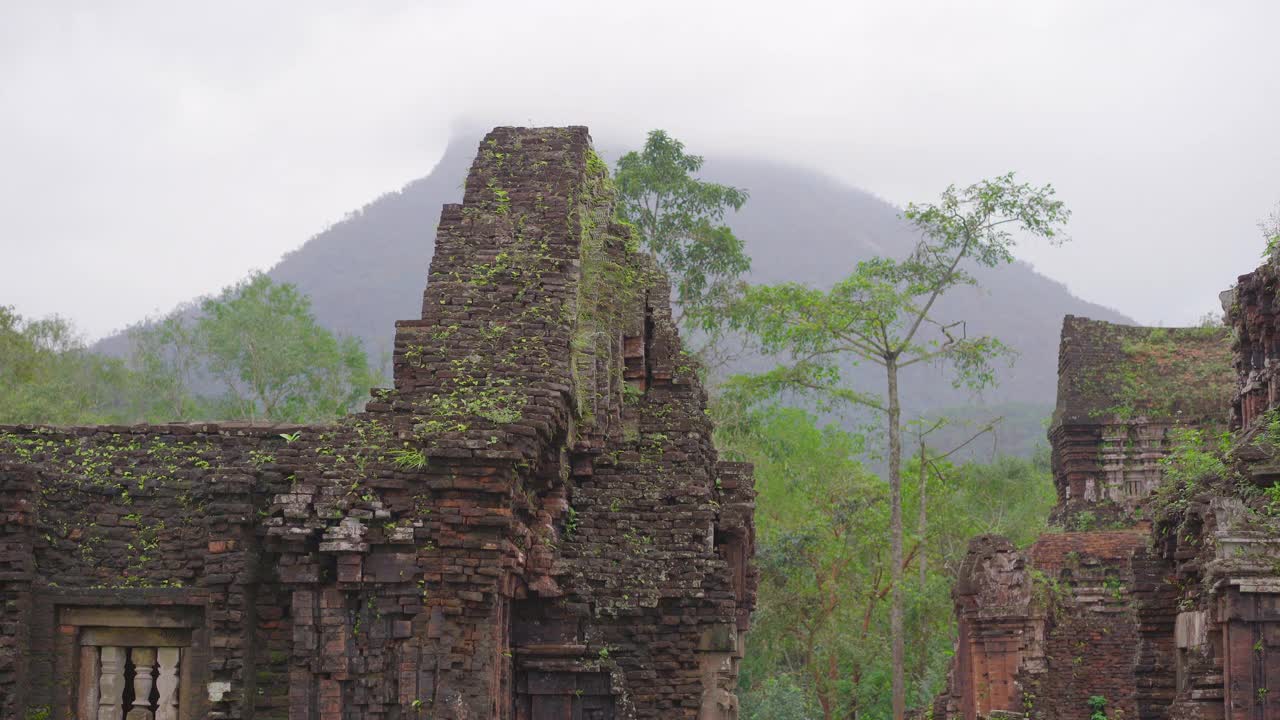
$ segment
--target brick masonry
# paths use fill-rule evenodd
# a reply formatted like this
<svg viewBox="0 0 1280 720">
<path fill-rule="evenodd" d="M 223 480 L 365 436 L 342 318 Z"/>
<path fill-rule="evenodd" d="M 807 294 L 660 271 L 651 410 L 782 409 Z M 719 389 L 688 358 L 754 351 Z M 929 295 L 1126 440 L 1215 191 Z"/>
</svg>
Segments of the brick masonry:
<svg viewBox="0 0 1280 720">
<path fill-rule="evenodd" d="M 130 618 L 174 618 L 185 639 L 181 718 L 529 720 L 632 718 L 736 718 L 736 667 L 756 594 L 751 467 L 718 461 L 694 362 L 682 351 L 670 313 L 667 281 L 613 215 L 613 192 L 585 128 L 497 128 L 485 138 L 466 182 L 464 203 L 443 208 L 421 319 L 397 323 L 393 389 L 375 391 L 365 410 L 332 425 L 296 427 L 225 423 L 124 427 L 7 427 L 0 430 L 0 717 L 73 718 L 84 683 L 78 644 L 95 623 L 130 625 Z"/>
<path fill-rule="evenodd" d="M 1222 660 L 1202 657 L 1214 624 L 1202 608 L 1210 596 L 1199 592 L 1204 550 L 1213 534 L 1201 525 L 1170 531 L 1167 520 L 1153 518 L 1153 495 L 1165 481 L 1159 461 L 1169 452 L 1174 428 L 1199 428 L 1210 434 L 1227 429 L 1238 377 L 1232 370 L 1235 355 L 1226 329 L 1204 328 L 1174 329 L 1127 327 L 1067 316 L 1063 326 L 1058 401 L 1049 432 L 1054 480 L 1059 500 L 1050 518 L 1067 531 L 1044 535 L 1028 549 L 1019 550 L 1003 537 L 985 536 L 973 540 L 953 591 L 959 628 L 957 651 L 945 690 L 923 714 L 936 718 L 1043 718 L 1047 720 L 1088 720 L 1091 698 L 1104 699 L 1108 718 L 1272 718 L 1272 714 L 1224 714 Z M 1232 591 L 1213 593 L 1216 602 L 1234 603 Z M 1262 612 L 1256 603 L 1238 611 L 1242 616 Z M 1248 658 L 1249 673 L 1257 672 L 1258 655 Z"/>
</svg>

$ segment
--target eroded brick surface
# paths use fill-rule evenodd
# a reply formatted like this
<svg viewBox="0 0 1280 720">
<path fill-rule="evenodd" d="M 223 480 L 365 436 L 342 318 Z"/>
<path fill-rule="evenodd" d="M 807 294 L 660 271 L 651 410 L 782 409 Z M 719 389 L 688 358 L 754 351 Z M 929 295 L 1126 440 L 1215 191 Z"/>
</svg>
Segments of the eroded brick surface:
<svg viewBox="0 0 1280 720">
<path fill-rule="evenodd" d="M 1199 526 L 1174 531 L 1153 520 L 1157 489 L 1166 481 L 1159 461 L 1169 452 L 1174 428 L 1200 429 L 1210 436 L 1226 428 L 1236 382 L 1227 330 L 1210 328 L 1174 329 L 1125 327 L 1068 316 L 1063 327 L 1058 402 L 1050 431 L 1054 478 L 1059 500 L 1050 518 L 1067 530 L 1044 535 L 1029 548 L 1020 551 L 1004 538 L 987 536 L 974 539 L 954 590 L 959 629 L 958 647 L 946 690 L 929 709 L 934 718 L 1030 717 L 1052 720 L 1085 720 L 1091 716 L 1090 699 L 1105 698 L 1107 718 L 1256 717 L 1252 715 L 1223 715 L 1222 662 L 1202 655 L 1216 629 L 1196 591 L 1205 577 L 1178 570 L 1178 556 L 1203 562 L 1202 552 L 1189 553 L 1186 546 L 1206 547 L 1214 536 Z"/>
<path fill-rule="evenodd" d="M 497 129 L 485 138 L 467 181 L 464 203 L 444 207 L 421 319 L 397 323 L 394 389 L 375 392 L 365 411 L 329 426 L 294 427 L 228 424 L 74 428 L 11 427 L 0 430 L 0 716 L 16 719 L 32 708 L 69 718 L 79 698 L 78 646 L 96 610 L 173 608 L 190 622 L 181 711 L 189 718 L 389 719 L 734 718 L 737 663 L 756 595 L 751 468 L 717 461 L 705 397 L 672 323 L 667 282 L 613 218 L 611 190 L 584 128 Z"/>
</svg>

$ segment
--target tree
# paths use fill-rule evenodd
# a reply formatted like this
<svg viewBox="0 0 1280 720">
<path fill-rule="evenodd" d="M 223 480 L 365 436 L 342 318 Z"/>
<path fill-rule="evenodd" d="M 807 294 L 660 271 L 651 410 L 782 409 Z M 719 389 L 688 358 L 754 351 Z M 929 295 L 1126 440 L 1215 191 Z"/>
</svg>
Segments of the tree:
<svg viewBox="0 0 1280 720">
<path fill-rule="evenodd" d="M 919 419 L 912 422 L 914 439 L 917 452 L 913 458 L 915 465 L 914 472 L 917 476 L 917 534 L 921 542 L 925 542 L 928 534 L 928 489 L 930 477 L 940 484 L 945 484 L 955 468 L 948 459 L 984 435 L 996 432 L 996 427 L 1004 418 L 996 418 L 989 421 L 963 441 L 944 451 L 934 451 L 929 445 L 929 436 L 935 432 L 946 427 L 950 422 L 946 417 L 926 421 Z M 927 552 L 918 554 L 919 570 L 919 586 L 922 590 L 927 586 L 928 559 Z"/>
<path fill-rule="evenodd" d="M 757 607 L 740 676 L 743 718 L 845 719 L 889 717 L 892 662 L 884 650 L 891 642 L 888 619 L 892 576 L 886 536 L 889 526 L 888 487 L 856 459 L 864 452 L 864 438 L 834 424 L 820 425 L 812 412 L 739 395 L 731 388 L 716 398 L 717 444 L 724 457 L 755 463 L 757 564 L 761 572 Z M 917 680 L 915 700 L 932 697 L 942 686 L 956 631 L 949 592 L 973 534 L 1000 533 L 1025 546 L 1044 530 L 1048 509 L 1056 502 L 1046 452 L 1033 461 L 1004 457 L 990 464 L 953 466 L 948 460 L 926 455 L 931 515 L 928 529 L 918 528 L 905 553 L 904 567 L 927 555 L 927 583 L 908 583 L 907 614 L 916 639 L 907 647 L 907 662 Z M 917 476 L 919 460 L 915 453 L 904 465 L 906 476 Z M 908 485 L 906 503 L 921 500 L 918 485 Z"/>
<path fill-rule="evenodd" d="M 69 321 L 56 316 L 27 321 L 11 308 L 0 306 L 0 423 L 83 424 L 189 420 L 205 416 L 299 422 L 332 420 L 354 406 L 377 380 L 357 339 L 336 337 L 315 322 L 308 299 L 292 285 L 276 285 L 264 275 L 256 275 L 202 304 L 200 318 L 182 307 L 167 317 L 145 323 L 129 331 L 133 349 L 129 363 L 89 351 Z M 218 381 L 225 386 L 227 395 L 217 399 L 197 391 Z"/>
<path fill-rule="evenodd" d="M 228 410 L 237 417 L 297 422 L 331 419 L 345 413 L 364 395 L 375 379 L 359 342 L 353 338 L 339 338 L 317 324 L 311 312 L 309 299 L 290 284 L 274 284 L 266 275 L 256 274 L 202 304 L 203 315 L 195 326 L 211 375 L 226 385 Z"/>
<path fill-rule="evenodd" d="M 920 230 L 921 239 L 906 259 L 876 258 L 858 263 L 853 273 L 826 292 L 792 283 L 748 288 L 729 311 L 729 327 L 754 334 L 765 352 L 783 356 L 786 360 L 772 371 L 735 381 L 764 389 L 810 393 L 827 402 L 851 403 L 872 409 L 882 415 L 887 436 L 892 586 L 891 614 L 893 718 L 900 720 L 905 712 L 902 480 L 902 424 L 899 381 L 902 369 L 936 360 L 952 366 L 957 384 L 979 389 L 995 381 L 991 361 L 1009 350 L 995 338 L 984 336 L 969 337 L 963 320 L 941 319 L 939 301 L 953 287 L 977 284 L 967 267 L 992 267 L 1013 262 L 1014 231 L 1060 243 L 1059 231 L 1070 215 L 1050 186 L 1036 187 L 1016 182 L 1012 173 L 960 189 L 948 186 L 937 203 L 909 204 L 903 216 Z M 848 386 L 844 377 L 848 363 L 869 362 L 884 370 L 884 387 L 871 392 Z"/>
<path fill-rule="evenodd" d="M 1266 247 L 1262 257 L 1269 259 L 1274 258 L 1278 251 L 1280 251 L 1280 204 L 1267 218 L 1259 222 L 1258 226 L 1266 241 Z"/>
<path fill-rule="evenodd" d="M 741 242 L 723 221 L 727 211 L 740 209 L 749 197 L 745 190 L 700 180 L 694 177 L 705 162 L 701 156 L 687 154 L 682 143 L 661 130 L 650 131 L 643 150 L 626 153 L 618 162 L 614 179 L 618 192 L 618 215 L 635 226 L 644 246 L 651 250 L 672 278 L 678 319 L 708 331 L 717 325 L 717 310 L 725 305 L 736 289 L 740 276 L 750 270 L 750 262 Z"/>
<path fill-rule="evenodd" d="M 194 322 L 189 319 L 185 308 L 180 308 L 165 317 L 144 322 L 129 330 L 129 334 L 133 347 L 131 360 L 143 393 L 153 401 L 152 415 L 163 420 L 194 419 L 202 404 L 192 389 L 195 380 L 205 363 L 201 347 L 202 343 Z"/>
<path fill-rule="evenodd" d="M 765 717 L 791 696 L 782 690 L 801 685 L 824 720 L 854 717 L 875 707 L 874 699 L 863 695 L 869 679 L 876 677 L 883 644 L 881 611 L 888 591 L 888 559 L 881 539 L 887 525 L 885 487 L 855 459 L 863 452 L 863 439 L 834 425 L 820 426 L 808 410 L 767 405 L 742 409 L 735 396 L 719 400 L 717 442 L 726 456 L 754 462 L 757 493 L 757 562 L 761 572 L 760 604 L 756 613 L 744 681 L 751 691 L 748 717 Z"/>
<path fill-rule="evenodd" d="M 141 413 L 130 390 L 134 379 L 121 361 L 90 353 L 70 322 L 56 315 L 38 320 L 27 320 L 10 307 L 0 306 L 0 422 L 17 423 L 79 424 L 136 421 Z"/>
</svg>

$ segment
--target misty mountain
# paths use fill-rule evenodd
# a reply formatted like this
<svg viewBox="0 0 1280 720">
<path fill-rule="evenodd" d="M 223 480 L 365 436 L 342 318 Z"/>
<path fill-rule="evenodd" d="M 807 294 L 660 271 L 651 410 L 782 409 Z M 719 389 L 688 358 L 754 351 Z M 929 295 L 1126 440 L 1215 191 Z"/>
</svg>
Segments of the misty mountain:
<svg viewBox="0 0 1280 720">
<path fill-rule="evenodd" d="M 753 260 L 753 281 L 765 283 L 796 281 L 825 287 L 851 273 L 857 261 L 880 255 L 904 257 L 918 241 L 918 231 L 901 219 L 899 209 L 874 195 L 808 169 L 743 158 L 709 159 L 706 165 L 708 178 L 749 189 L 751 199 L 730 222 L 745 243 Z M 1000 373 L 1000 386 L 983 393 L 986 402 L 1032 402 L 1052 404 L 1056 395 L 1057 350 L 1063 315 L 1070 314 L 1132 325 L 1134 321 L 1111 309 L 1076 298 L 1064 285 L 1039 273 L 1024 261 L 992 269 L 970 269 L 978 279 L 978 287 L 956 289 L 944 299 L 936 314 L 939 321 L 965 320 L 970 335 L 995 335 L 1020 353 L 1014 366 Z M 928 382 L 924 393 L 910 393 L 931 407 L 944 400 L 966 402 L 968 394 Z"/>
<path fill-rule="evenodd" d="M 461 201 L 463 180 L 478 146 L 477 139 L 454 140 L 431 173 L 358 209 L 283 257 L 267 274 L 276 281 L 293 283 L 311 297 L 317 320 L 333 331 L 361 338 L 375 364 L 391 350 L 395 320 L 417 318 L 441 204 Z M 751 198 L 742 211 L 728 218 L 753 260 L 752 281 L 765 283 L 791 281 L 827 286 L 850 272 L 857 261 L 877 255 L 904 256 L 918 239 L 914 230 L 900 219 L 898 209 L 875 196 L 809 169 L 744 157 L 708 157 L 702 176 L 747 189 Z M 1064 313 L 1123 323 L 1133 322 L 1119 313 L 1073 296 L 1065 287 L 1020 262 L 1009 266 L 976 272 L 981 287 L 959 289 L 947 297 L 940 319 L 966 319 L 969 335 L 994 334 L 1020 353 L 1015 366 L 1000 371 L 1000 384 L 977 398 L 954 388 L 940 368 L 917 367 L 904 377 L 904 405 L 917 411 L 964 407 L 966 415 L 1012 414 L 1024 418 L 1047 415 L 1055 396 L 1058 338 Z M 128 340 L 118 335 L 102 340 L 97 349 L 113 354 L 124 354 Z M 1038 425 L 1016 433 L 1037 438 L 1044 434 Z M 764 367 L 764 360 L 745 360 L 744 367 Z M 975 403 L 991 407 L 989 412 L 972 408 Z M 610 161 L 620 153 L 601 152 Z M 883 381 L 869 373 L 868 382 Z"/>
</svg>

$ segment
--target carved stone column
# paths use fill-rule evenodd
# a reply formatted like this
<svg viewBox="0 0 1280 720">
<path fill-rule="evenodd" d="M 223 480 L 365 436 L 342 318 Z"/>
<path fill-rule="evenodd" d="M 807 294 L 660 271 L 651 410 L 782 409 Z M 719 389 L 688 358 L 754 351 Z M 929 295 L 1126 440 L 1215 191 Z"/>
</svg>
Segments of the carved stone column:
<svg viewBox="0 0 1280 720">
<path fill-rule="evenodd" d="M 158 662 L 159 672 L 157 683 L 159 697 L 155 720 L 177 720 L 178 707 L 177 702 L 178 676 L 177 674 L 180 656 L 179 648 L 174 647 L 158 648 Z"/>
<path fill-rule="evenodd" d="M 126 716 L 126 720 L 154 720 L 150 707 L 150 696 L 153 688 L 156 657 L 156 648 L 133 648 L 130 653 L 135 672 L 134 679 L 134 698 L 131 709 Z"/>
<path fill-rule="evenodd" d="M 100 652 L 101 673 L 99 683 L 99 698 L 98 720 L 122 720 L 123 714 L 122 706 L 125 684 L 124 672 L 125 668 L 125 649 L 120 647 L 104 646 Z"/>
</svg>

